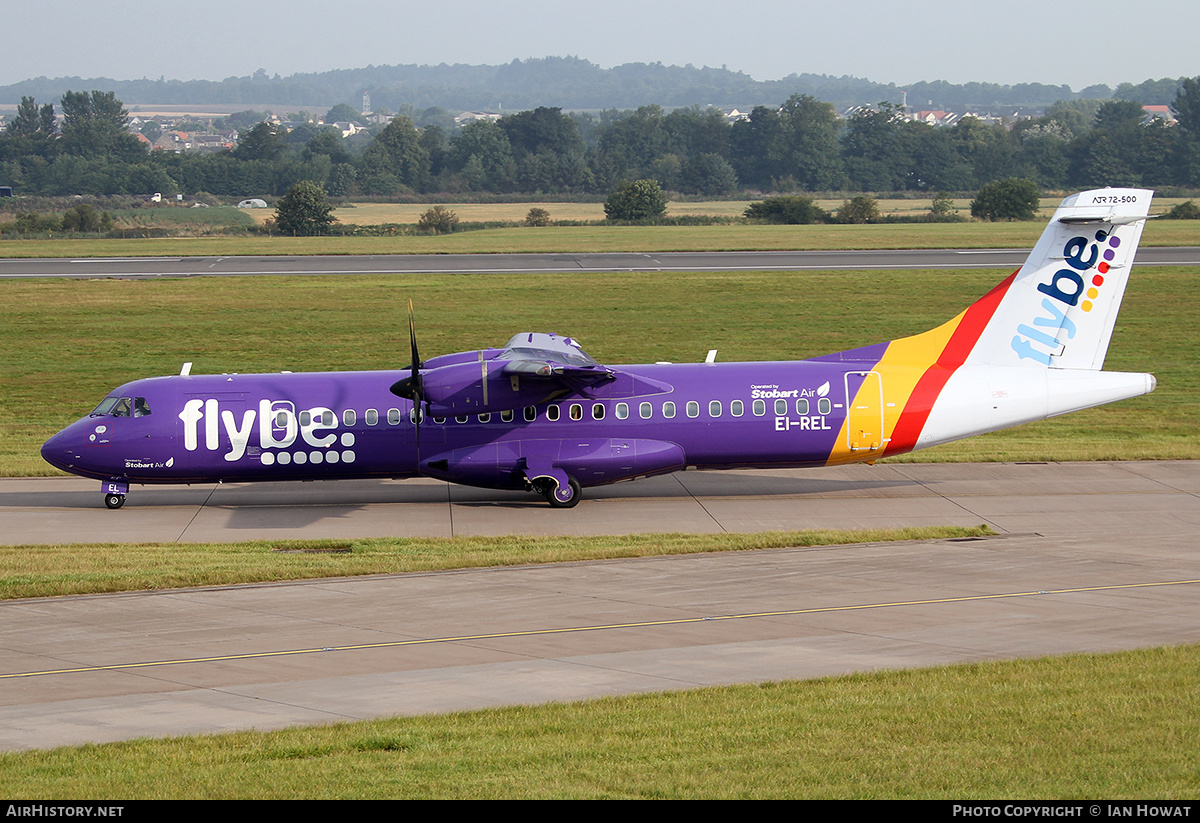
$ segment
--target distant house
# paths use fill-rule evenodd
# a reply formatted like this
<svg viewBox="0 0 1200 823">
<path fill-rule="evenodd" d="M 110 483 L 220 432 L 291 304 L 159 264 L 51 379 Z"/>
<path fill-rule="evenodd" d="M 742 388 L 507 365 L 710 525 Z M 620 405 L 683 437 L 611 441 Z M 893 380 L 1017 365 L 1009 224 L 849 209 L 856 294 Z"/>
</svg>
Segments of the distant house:
<svg viewBox="0 0 1200 823">
<path fill-rule="evenodd" d="M 460 126 L 470 122 L 481 120 L 488 120 L 495 121 L 501 119 L 502 115 L 498 113 L 470 111 L 467 111 L 455 116 L 455 122 Z"/>
<path fill-rule="evenodd" d="M 225 136 L 221 134 L 213 133 L 192 133 L 191 138 L 195 151 L 212 153 L 232 149 L 235 143 Z"/>
<path fill-rule="evenodd" d="M 180 131 L 164 131 L 157 140 L 154 141 L 152 145 L 154 150 L 169 151 L 180 153 L 191 149 L 193 145 L 187 133 Z"/>
<path fill-rule="evenodd" d="M 1160 119 L 1169 125 L 1175 125 L 1177 121 L 1168 105 L 1144 105 L 1142 108 L 1146 115 L 1146 120 L 1149 121 L 1156 119 Z"/>
<path fill-rule="evenodd" d="M 343 138 L 347 138 L 364 130 L 361 126 L 355 123 L 347 121 L 340 121 L 331 124 L 327 124 L 339 129 Z"/>
<path fill-rule="evenodd" d="M 955 113 L 942 110 L 929 110 L 927 111 L 921 111 L 908 115 L 908 119 L 919 122 L 922 122 L 932 126 L 945 126 L 954 124 L 960 117 Z"/>
</svg>

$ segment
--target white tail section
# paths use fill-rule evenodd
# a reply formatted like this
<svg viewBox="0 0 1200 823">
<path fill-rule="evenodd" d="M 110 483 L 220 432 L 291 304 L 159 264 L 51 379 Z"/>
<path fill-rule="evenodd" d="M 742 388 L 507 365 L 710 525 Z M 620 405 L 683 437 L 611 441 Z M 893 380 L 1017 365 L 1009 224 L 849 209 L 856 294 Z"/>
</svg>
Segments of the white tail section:
<svg viewBox="0 0 1200 823">
<path fill-rule="evenodd" d="M 1040 239 L 1017 274 L 965 363 L 969 365 L 1000 365 L 1099 370 L 1103 364 L 1153 194 L 1151 190 L 1110 188 L 1077 193 L 1063 200 Z"/>
</svg>

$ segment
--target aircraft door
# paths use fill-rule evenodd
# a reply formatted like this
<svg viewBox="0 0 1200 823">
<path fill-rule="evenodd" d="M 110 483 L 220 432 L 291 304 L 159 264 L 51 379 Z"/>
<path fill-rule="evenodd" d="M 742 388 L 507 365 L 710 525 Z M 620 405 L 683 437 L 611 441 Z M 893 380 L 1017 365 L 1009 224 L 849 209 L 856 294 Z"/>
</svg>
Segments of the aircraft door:
<svg viewBox="0 0 1200 823">
<path fill-rule="evenodd" d="M 845 377 L 847 412 L 847 447 L 852 452 L 859 452 L 879 450 L 885 445 L 884 432 L 882 383 L 880 373 L 873 372 L 846 372 Z"/>
</svg>

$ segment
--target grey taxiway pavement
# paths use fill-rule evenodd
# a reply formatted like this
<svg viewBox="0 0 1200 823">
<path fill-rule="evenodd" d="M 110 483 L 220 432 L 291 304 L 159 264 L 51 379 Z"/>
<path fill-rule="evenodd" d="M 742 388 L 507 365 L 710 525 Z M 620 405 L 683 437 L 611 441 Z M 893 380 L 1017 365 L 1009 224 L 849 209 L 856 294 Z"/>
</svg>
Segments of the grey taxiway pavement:
<svg viewBox="0 0 1200 823">
<path fill-rule="evenodd" d="M 1054 464 L 890 464 L 811 470 L 679 474 L 592 490 L 575 510 L 552 510 L 534 496 L 454 487 L 428 480 L 133 489 L 125 509 L 104 510 L 97 483 L 73 479 L 0 479 L 0 541 L 10 544 L 80 541 L 190 541 L 403 535 L 552 534 L 991 524 L 998 537 L 699 555 L 0 602 L 0 751 L 185 733 L 282 726 L 882 669 L 1200 641 L 1200 461 Z"/>
<path fill-rule="evenodd" d="M 344 275 L 426 273 L 524 273 L 642 271 L 892 269 L 1018 268 L 1025 260 L 1029 249 L 965 249 L 961 250 L 865 250 L 715 252 L 509 254 L 232 257 L 30 259 L 0 259 L 0 280 L 27 278 L 135 278 L 258 275 Z M 1137 266 L 1200 265 L 1200 247 L 1142 247 L 1138 252 Z"/>
</svg>

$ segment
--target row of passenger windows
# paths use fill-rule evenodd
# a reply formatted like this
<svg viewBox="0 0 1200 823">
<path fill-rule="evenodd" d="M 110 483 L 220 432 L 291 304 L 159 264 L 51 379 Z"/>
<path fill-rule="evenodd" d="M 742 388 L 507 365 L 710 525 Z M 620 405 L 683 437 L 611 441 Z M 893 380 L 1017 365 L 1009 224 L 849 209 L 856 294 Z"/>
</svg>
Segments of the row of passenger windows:
<svg viewBox="0 0 1200 823">
<path fill-rule="evenodd" d="M 571 420 L 583 420 L 586 406 L 580 403 L 545 406 L 545 420 L 556 421 L 565 416 Z M 310 411 L 300 411 L 299 418 L 300 427 L 318 426 L 331 427 L 335 426 L 335 414 L 329 410 L 324 410 L 314 418 Z M 643 402 L 637 405 L 637 416 L 644 421 L 655 417 L 655 406 L 650 402 Z M 606 404 L 597 402 L 590 405 L 591 420 L 604 420 L 609 411 Z M 675 401 L 662 402 L 659 413 L 663 419 L 674 419 L 678 411 Z M 707 413 L 709 418 L 721 418 L 724 413 L 723 401 L 713 400 L 707 403 Z M 613 415 L 620 420 L 628 419 L 631 414 L 630 403 L 620 402 L 613 407 Z M 689 418 L 698 418 L 702 409 L 698 401 L 687 401 L 682 412 Z M 745 415 L 745 405 L 740 399 L 729 402 L 729 415 L 736 418 Z M 782 416 L 790 413 L 788 399 L 774 399 L 773 410 L 775 415 Z M 766 400 L 756 399 L 751 403 L 751 414 L 761 417 L 768 413 Z M 342 424 L 347 427 L 354 427 L 359 420 L 356 410 L 345 410 L 342 414 Z M 810 415 L 810 401 L 805 398 L 795 399 L 795 414 Z M 367 426 L 379 425 L 379 410 L 367 409 L 362 417 Z M 399 408 L 387 410 L 387 423 L 393 426 L 401 424 L 403 416 Z M 826 415 L 832 411 L 830 398 L 818 398 L 817 414 Z M 534 423 L 539 413 L 537 407 L 529 406 L 523 409 L 523 420 Z M 281 428 L 288 426 L 289 411 L 277 411 L 276 425 Z M 514 410 L 506 410 L 497 414 L 501 422 L 513 422 L 515 415 Z M 473 415 L 479 423 L 491 422 L 492 412 Z M 455 422 L 462 424 L 470 422 L 472 415 L 463 415 L 454 417 Z M 408 417 L 410 423 L 416 421 L 416 410 L 410 410 Z M 432 417 L 434 424 L 444 424 L 448 418 Z"/>
</svg>

